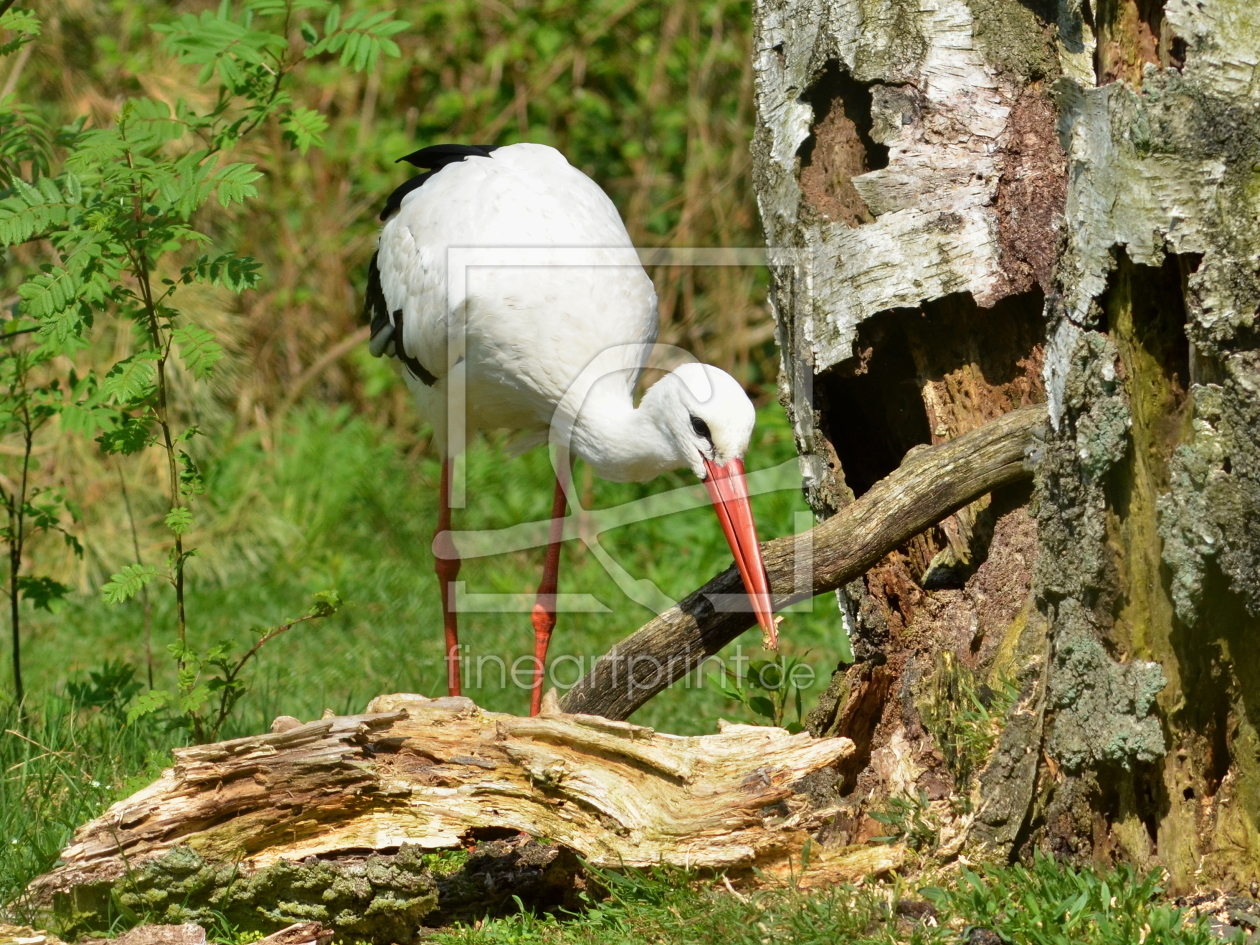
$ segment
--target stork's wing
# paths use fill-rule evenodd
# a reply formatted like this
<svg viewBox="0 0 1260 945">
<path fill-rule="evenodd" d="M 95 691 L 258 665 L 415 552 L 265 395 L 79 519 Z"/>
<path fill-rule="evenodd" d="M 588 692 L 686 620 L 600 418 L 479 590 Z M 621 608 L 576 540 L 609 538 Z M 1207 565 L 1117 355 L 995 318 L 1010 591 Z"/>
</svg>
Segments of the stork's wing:
<svg viewBox="0 0 1260 945">
<path fill-rule="evenodd" d="M 379 249 L 371 258 L 364 310 L 365 320 L 370 322 L 369 352 L 375 357 L 387 355 L 397 357 L 415 377 L 427 386 L 432 387 L 438 378 L 423 366 L 418 359 L 408 353 L 401 341 L 403 337 L 403 308 L 398 308 L 391 312 L 382 287 L 379 263 Z"/>
<path fill-rule="evenodd" d="M 449 365 L 467 356 L 469 377 L 505 390 L 517 390 L 539 408 L 558 404 L 589 363 L 611 349 L 625 348 L 624 361 L 611 366 L 635 374 L 642 365 L 642 345 L 653 342 L 656 331 L 655 293 L 614 205 L 597 185 L 550 147 L 522 144 L 497 149 L 492 156 L 476 154 L 474 146 L 442 146 L 424 149 L 406 158 L 423 167 L 441 164 L 420 185 L 401 196 L 398 209 L 383 226 L 368 298 L 373 353 L 397 355 L 415 376 L 429 386 L 445 375 Z M 552 261 L 540 264 L 529 254 L 540 250 Z M 460 350 L 447 350 L 453 338 Z"/>
</svg>

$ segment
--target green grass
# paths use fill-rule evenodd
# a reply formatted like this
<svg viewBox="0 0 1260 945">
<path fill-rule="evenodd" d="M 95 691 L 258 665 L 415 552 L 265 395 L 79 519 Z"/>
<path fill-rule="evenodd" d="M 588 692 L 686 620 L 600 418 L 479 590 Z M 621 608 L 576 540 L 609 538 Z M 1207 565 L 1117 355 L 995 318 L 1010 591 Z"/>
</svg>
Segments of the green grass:
<svg viewBox="0 0 1260 945">
<path fill-rule="evenodd" d="M 524 913 L 471 928 L 446 930 L 432 941 L 453 945 L 546 945 L 692 943 L 735 945 L 878 945 L 923 945 L 965 942 L 971 928 L 985 928 L 998 934 L 1003 942 L 1030 945 L 1204 945 L 1221 942 L 1202 926 L 1185 923 L 1183 913 L 1163 903 L 1155 877 L 1140 878 L 1127 866 L 1107 873 L 1069 868 L 1043 857 L 1031 867 L 992 868 L 976 873 L 965 871 L 948 885 L 921 889 L 902 881 L 835 887 L 811 892 L 785 889 L 733 895 L 720 881 L 700 880 L 670 871 L 605 876 L 611 894 L 580 917 L 562 918 Z M 906 903 L 930 901 L 937 913 L 926 922 L 907 915 Z"/>
<path fill-rule="evenodd" d="M 153 780 L 168 761 L 171 735 L 149 726 L 123 726 L 117 716 L 101 709 L 78 711 L 64 699 L 52 698 L 22 719 L 14 707 L 0 704 L 0 905 L 9 904 L 14 918 L 26 919 L 25 910 L 13 901 L 32 878 L 49 869 L 77 826 L 98 815 L 117 797 L 128 795 Z"/>
<path fill-rule="evenodd" d="M 437 462 L 433 455 L 347 411 L 316 408 L 295 416 L 267 450 L 256 436 L 219 446 L 216 459 L 206 464 L 213 515 L 200 509 L 189 611 L 191 639 L 202 646 L 225 638 L 240 645 L 251 638 L 251 628 L 273 625 L 304 611 L 311 593 L 334 586 L 349 604 L 338 616 L 301 627 L 263 652 L 231 732 L 258 732 L 280 713 L 310 719 L 325 710 L 360 711 L 375 694 L 396 691 L 443 694 L 442 629 L 430 544 L 436 516 Z M 107 657 L 143 664 L 143 608 L 139 601 L 107 609 L 94 593 L 82 593 L 56 616 L 30 615 L 25 652 L 28 689 L 51 692 L 69 674 L 95 668 Z M 672 599 L 683 595 L 731 563 L 730 553 L 712 510 L 702 507 L 605 531 L 599 539 L 610 556 L 634 578 L 648 578 Z M 561 615 L 552 644 L 559 682 L 572 684 L 580 668 L 651 617 L 653 612 L 627 598 L 590 550 L 571 540 L 562 553 L 561 592 L 591 594 L 607 611 Z M 497 445 L 478 440 L 467 456 L 469 508 L 456 511 L 456 528 L 495 529 L 544 518 L 550 507 L 550 465 L 543 449 L 509 459 Z M 468 645 L 466 693 L 488 709 L 522 713 L 529 693 L 511 682 L 512 660 L 532 654 L 532 629 L 526 612 L 472 613 L 461 616 L 461 640 Z M 788 615 L 781 632 L 786 654 L 807 659 L 815 670 L 815 683 L 804 693 L 806 707 L 848 647 L 834 601 L 823 596 L 806 612 Z M 719 715 L 742 718 L 748 714 L 711 683 L 698 687 L 680 684 L 643 708 L 635 721 L 686 734 L 712 731 Z M 528 605 L 541 573 L 542 548 L 467 560 L 460 575 L 470 594 L 521 594 Z M 675 474 L 645 485 L 604 483 L 579 464 L 575 477 L 587 507 L 604 509 L 685 486 L 704 495 L 690 474 Z M 752 470 L 795 461 L 790 432 L 777 404 L 763 408 L 747 463 Z M 753 499 L 762 538 L 792 533 L 806 507 L 795 486 Z M 169 683 L 170 595 L 155 584 L 151 589 L 160 686 Z M 755 630 L 730 647 L 754 658 L 764 654 Z M 128 562 L 101 561 L 104 574 Z"/>
<path fill-rule="evenodd" d="M 441 622 L 430 545 L 436 512 L 437 462 L 425 449 L 342 409 L 315 407 L 296 414 L 266 447 L 256 435 L 203 448 L 209 489 L 198 515 L 189 609 L 190 635 L 198 646 L 227 639 L 242 647 L 252 641 L 252 628 L 270 626 L 304 611 L 312 592 L 335 586 L 349 604 L 334 617 L 302 626 L 264 650 L 226 736 L 264 731 L 278 714 L 315 719 L 326 709 L 358 712 L 377 694 L 399 690 L 443 695 Z M 29 611 L 24 629 L 24 665 L 30 699 L 25 721 L 6 708 L 0 755 L 0 901 L 9 901 L 31 878 L 49 867 L 76 827 L 155 776 L 178 736 L 150 726 L 121 726 L 121 708 L 87 682 L 110 661 L 130 663 L 144 679 L 143 607 L 140 601 L 107 608 L 89 585 L 54 616 Z M 609 555 L 636 578 L 647 577 L 671 597 L 683 595 L 731 562 L 716 516 L 702 507 L 613 529 L 599 536 Z M 477 441 L 467 455 L 469 507 L 457 513 L 456 527 L 491 530 L 545 517 L 550 505 L 550 466 L 543 450 L 508 459 L 497 444 Z M 626 597 L 591 553 L 573 540 L 563 549 L 561 592 L 593 594 L 608 611 L 560 615 L 552 655 L 594 659 L 653 615 Z M 713 732 L 718 716 L 755 720 L 712 680 L 699 687 L 678 685 L 641 709 L 636 720 L 678 733 Z M 818 672 L 803 702 L 807 708 L 847 645 L 833 600 L 823 597 L 812 612 L 791 614 L 781 629 L 786 653 L 809 660 Z M 461 633 L 473 656 L 512 660 L 533 652 L 529 613 L 465 614 Z M 541 573 L 541 548 L 466 561 L 461 576 L 470 592 L 532 594 Z M 127 559 L 87 562 L 105 575 L 131 560 L 130 537 L 119 541 L 121 503 L 83 496 L 87 548 L 121 548 Z M 685 486 L 697 488 L 689 475 L 677 474 L 646 485 L 619 485 L 594 479 L 580 465 L 575 475 L 586 507 L 604 509 Z M 747 465 L 753 470 L 795 460 L 791 437 L 780 407 L 763 407 Z M 805 505 L 797 489 L 754 497 L 755 512 L 763 538 L 790 533 Z M 524 713 L 529 693 L 495 671 L 472 679 L 464 691 L 488 709 Z M 157 686 L 171 685 L 171 594 L 156 583 L 150 587 Z M 132 488 L 142 552 L 162 521 L 159 500 Z M 731 647 L 755 658 L 763 653 L 756 630 Z M 105 707 L 75 712 L 65 698 L 69 690 L 81 702 L 106 702 Z"/>
</svg>

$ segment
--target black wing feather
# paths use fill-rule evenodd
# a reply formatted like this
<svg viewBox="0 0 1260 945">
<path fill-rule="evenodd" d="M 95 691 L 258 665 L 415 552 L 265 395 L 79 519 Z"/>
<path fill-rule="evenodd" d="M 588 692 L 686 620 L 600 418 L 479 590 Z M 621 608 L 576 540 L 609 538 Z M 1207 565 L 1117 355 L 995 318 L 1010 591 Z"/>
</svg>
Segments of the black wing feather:
<svg viewBox="0 0 1260 945">
<path fill-rule="evenodd" d="M 386 220 L 400 208 L 403 197 L 421 186 L 435 173 L 449 164 L 461 162 L 468 156 L 488 156 L 500 146 L 494 145 L 476 145 L 442 144 L 424 148 L 398 159 L 395 163 L 407 162 L 418 168 L 426 169 L 426 172 L 410 179 L 395 190 L 389 197 L 379 217 L 381 221 Z"/>
<path fill-rule="evenodd" d="M 488 156 L 500 146 L 493 145 L 477 145 L 441 144 L 427 147 L 400 158 L 395 163 L 406 162 L 423 169 L 439 169 L 451 163 L 459 162 L 470 156 Z"/>
<path fill-rule="evenodd" d="M 410 179 L 393 191 L 388 198 L 384 207 L 379 216 L 380 221 L 385 221 L 395 212 L 400 209 L 403 198 L 409 193 L 423 185 L 437 171 L 428 171 Z"/>
<path fill-rule="evenodd" d="M 406 352 L 402 342 L 402 309 L 396 310 L 391 316 L 382 288 L 378 263 L 378 253 L 374 253 L 370 263 L 367 289 L 365 295 L 364 320 L 370 322 L 370 348 L 375 356 L 389 355 L 392 342 L 392 355 L 398 358 L 414 376 L 427 386 L 432 387 L 437 381 L 437 377 L 427 370 L 417 359 Z"/>
<path fill-rule="evenodd" d="M 431 388 L 438 378 L 427 370 L 417 359 L 406 352 L 402 343 L 402 309 L 390 313 L 382 290 L 377 253 L 371 259 L 364 309 L 364 320 L 370 323 L 370 348 L 376 356 L 391 354 L 399 359 L 415 377 Z M 494 145 L 476 145 L 442 144 L 424 148 L 398 159 L 396 163 L 405 161 L 426 171 L 403 183 L 391 193 L 379 217 L 382 222 L 399 210 L 404 197 L 421 186 L 430 178 L 448 164 L 460 162 L 471 156 L 487 157 L 500 146 Z"/>
</svg>

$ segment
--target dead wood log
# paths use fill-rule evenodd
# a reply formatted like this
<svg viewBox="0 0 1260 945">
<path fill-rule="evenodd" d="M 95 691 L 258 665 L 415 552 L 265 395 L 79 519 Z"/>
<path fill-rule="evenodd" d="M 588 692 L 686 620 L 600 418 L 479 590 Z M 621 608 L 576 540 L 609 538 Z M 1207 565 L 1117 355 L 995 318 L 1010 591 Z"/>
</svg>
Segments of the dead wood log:
<svg viewBox="0 0 1260 945">
<path fill-rule="evenodd" d="M 228 864 L 236 892 L 210 890 L 206 896 L 246 896 L 245 877 L 305 861 L 326 870 L 339 859 L 408 847 L 431 850 L 467 847 L 480 835 L 520 831 L 558 843 L 598 866 L 669 864 L 716 868 L 749 865 L 770 869 L 800 855 L 813 829 L 826 817 L 799 788 L 803 777 L 850 756 L 854 745 L 846 738 L 819 739 L 774 728 L 726 724 L 718 734 L 685 738 L 606 719 L 555 713 L 530 719 L 482 711 L 467 699 L 397 695 L 377 697 L 363 715 L 327 718 L 281 732 L 177 750 L 174 765 L 152 784 L 78 830 L 55 870 L 37 880 L 29 891 L 36 902 L 51 904 L 67 893 L 74 911 L 118 881 L 133 882 L 149 863 L 196 855 L 196 863 Z M 899 851 L 883 848 L 853 861 L 856 874 L 895 867 Z M 408 900 L 433 911 L 436 899 L 424 900 L 413 881 Z"/>
<path fill-rule="evenodd" d="M 944 444 L 912 450 L 898 468 L 855 501 L 807 533 L 763 543 L 762 549 L 777 609 L 813 595 L 832 591 L 862 574 L 887 553 L 964 506 L 999 487 L 1032 476 L 1028 454 L 1046 417 L 1044 405 L 1022 407 Z M 733 566 L 613 647 L 561 700 L 563 711 L 623 720 L 658 693 L 712 656 L 756 623 L 742 596 L 744 584 Z"/>
</svg>

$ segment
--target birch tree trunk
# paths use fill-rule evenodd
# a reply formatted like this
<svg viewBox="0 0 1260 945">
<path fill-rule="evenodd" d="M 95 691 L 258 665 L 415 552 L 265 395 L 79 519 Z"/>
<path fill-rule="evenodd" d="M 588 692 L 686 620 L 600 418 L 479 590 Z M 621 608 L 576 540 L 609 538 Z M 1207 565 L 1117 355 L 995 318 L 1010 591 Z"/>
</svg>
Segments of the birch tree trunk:
<svg viewBox="0 0 1260 945">
<path fill-rule="evenodd" d="M 1244 887 L 1260 876 L 1260 474 L 1260 18 L 1247 0 L 767 0 L 756 3 L 756 189 L 773 262 L 772 292 L 783 359 L 781 391 L 796 433 L 809 502 L 822 519 L 855 500 L 917 445 L 943 442 L 1025 403 L 1047 401 L 1051 421 L 1031 489 L 1007 486 L 909 542 L 841 593 L 837 628 L 846 623 L 857 662 L 840 670 L 811 720 L 815 733 L 850 737 L 857 747 L 837 788 L 848 807 L 833 829 L 853 840 L 887 829 L 866 816 L 870 799 L 898 793 L 920 798 L 964 827 L 970 846 L 1022 857 L 1034 850 L 1168 867 L 1176 889 L 1209 882 Z"/>
</svg>

